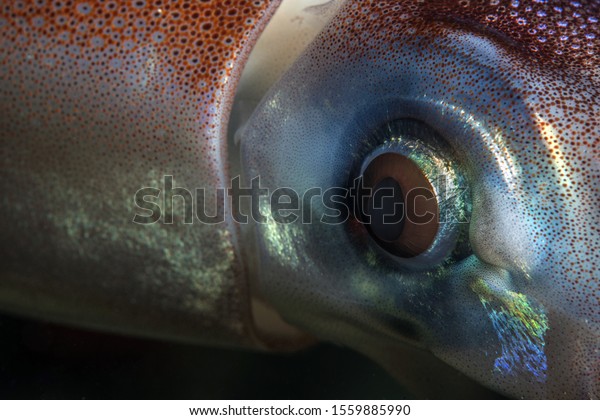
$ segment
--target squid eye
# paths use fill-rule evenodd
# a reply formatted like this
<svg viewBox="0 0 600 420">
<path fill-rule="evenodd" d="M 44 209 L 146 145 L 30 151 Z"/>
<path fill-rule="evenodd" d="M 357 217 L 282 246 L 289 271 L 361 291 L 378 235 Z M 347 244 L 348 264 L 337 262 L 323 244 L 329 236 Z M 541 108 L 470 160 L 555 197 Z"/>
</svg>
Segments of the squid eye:
<svg viewBox="0 0 600 420">
<path fill-rule="evenodd" d="M 362 224 L 370 239 L 378 248 L 407 265 L 421 260 L 430 266 L 432 258 L 442 262 L 453 256 L 455 260 L 465 253 L 460 245 L 465 239 L 470 209 L 470 202 L 466 179 L 450 147 L 442 137 L 422 122 L 415 120 L 398 120 L 387 123 L 364 142 L 368 150 L 354 174 L 358 173 L 356 202 L 354 207 L 356 220 Z"/>
<path fill-rule="evenodd" d="M 433 187 L 418 165 L 409 158 L 397 152 L 387 152 L 377 156 L 369 161 L 362 175 L 365 189 L 370 193 L 360 199 L 359 215 L 371 236 L 383 249 L 394 255 L 405 258 L 412 258 L 425 252 L 432 244 L 438 231 L 439 219 L 439 208 Z"/>
</svg>

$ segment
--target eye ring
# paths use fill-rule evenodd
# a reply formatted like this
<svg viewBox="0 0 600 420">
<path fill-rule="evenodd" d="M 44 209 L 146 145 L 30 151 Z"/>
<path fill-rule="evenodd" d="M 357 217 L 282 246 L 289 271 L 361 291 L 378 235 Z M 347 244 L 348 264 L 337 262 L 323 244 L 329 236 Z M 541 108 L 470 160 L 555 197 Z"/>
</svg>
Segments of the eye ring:
<svg viewBox="0 0 600 420">
<path fill-rule="evenodd" d="M 425 123 L 415 119 L 397 119 L 386 122 L 364 139 L 362 152 L 357 154 L 351 182 L 358 190 L 355 196 L 354 219 L 363 228 L 348 230 L 352 235 L 356 235 L 371 250 L 381 253 L 405 270 L 420 270 L 461 260 L 472 253 L 469 240 L 469 225 L 472 208 L 471 194 L 467 177 L 460 160 L 446 139 Z M 389 209 L 400 205 L 405 206 L 407 212 L 399 217 L 392 212 L 392 222 L 398 225 L 391 229 L 383 223 L 382 214 L 390 214 Z M 379 206 L 380 214 L 375 213 L 374 222 L 366 216 L 373 215 L 374 203 Z M 377 197 L 378 189 L 391 188 L 391 192 Z"/>
<path fill-rule="evenodd" d="M 360 201 L 367 206 L 360 213 L 366 228 L 376 242 L 385 250 L 397 256 L 404 258 L 413 258 L 425 252 L 434 241 L 439 229 L 439 208 L 434 188 L 416 163 L 406 156 L 392 152 L 388 152 L 379 155 L 370 161 L 362 175 L 364 186 L 371 193 Z"/>
</svg>

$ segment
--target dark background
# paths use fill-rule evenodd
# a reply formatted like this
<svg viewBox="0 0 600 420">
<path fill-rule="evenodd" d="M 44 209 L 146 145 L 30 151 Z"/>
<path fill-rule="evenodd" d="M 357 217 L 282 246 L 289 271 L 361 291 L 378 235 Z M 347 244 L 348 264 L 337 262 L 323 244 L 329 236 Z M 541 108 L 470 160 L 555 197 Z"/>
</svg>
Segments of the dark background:
<svg viewBox="0 0 600 420">
<path fill-rule="evenodd" d="M 350 350 L 324 344 L 297 353 L 287 354 L 269 354 L 208 348 L 191 345 L 139 339 L 86 331 L 0 314 L 0 398 L 5 399 L 401 399 L 412 398 L 410 394 L 376 364 Z"/>
</svg>

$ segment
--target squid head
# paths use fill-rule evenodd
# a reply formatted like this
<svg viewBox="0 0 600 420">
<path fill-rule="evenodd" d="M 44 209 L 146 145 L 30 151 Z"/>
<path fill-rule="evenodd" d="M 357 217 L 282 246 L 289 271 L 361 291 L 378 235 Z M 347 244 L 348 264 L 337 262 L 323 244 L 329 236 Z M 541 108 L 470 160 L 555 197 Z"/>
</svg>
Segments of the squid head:
<svg viewBox="0 0 600 420">
<path fill-rule="evenodd" d="M 467 378 L 509 396 L 535 398 L 598 398 L 600 392 L 599 231 L 600 6 L 595 1 L 381 1 L 285 2 L 267 1 L 134 0 L 124 1 L 26 0 L 0 6 L 0 144 L 1 174 L 0 306 L 7 311 L 117 332 L 219 345 L 278 350 L 300 348 L 319 338 L 348 346 L 375 359 L 418 393 L 434 395 Z M 272 17 L 273 21 L 258 43 L 242 77 L 242 69 L 259 35 Z"/>
</svg>

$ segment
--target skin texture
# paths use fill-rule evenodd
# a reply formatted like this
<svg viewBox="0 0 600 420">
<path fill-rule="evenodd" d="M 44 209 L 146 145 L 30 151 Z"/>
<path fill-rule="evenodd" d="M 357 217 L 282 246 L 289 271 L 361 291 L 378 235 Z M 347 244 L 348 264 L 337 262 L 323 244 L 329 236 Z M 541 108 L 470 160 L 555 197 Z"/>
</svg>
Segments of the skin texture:
<svg viewBox="0 0 600 420">
<path fill-rule="evenodd" d="M 1 175 L 0 306 L 10 311 L 121 332 L 244 347 L 293 347 L 306 338 L 277 319 L 279 314 L 288 322 L 322 339 L 349 346 L 372 357 L 426 396 L 467 377 L 507 395 L 532 398 L 599 397 L 599 261 L 598 69 L 599 8 L 597 2 L 415 1 L 347 1 L 285 76 L 271 90 L 240 135 L 245 178 L 260 175 L 264 186 L 276 188 L 346 187 L 353 168 L 384 140 L 364 140 L 393 120 L 416 120 L 438 133 L 442 140 L 422 139 L 470 191 L 464 202 L 470 223 L 450 226 L 437 251 L 409 262 L 392 258 L 372 243 L 364 228 L 350 222 L 338 225 L 267 224 L 239 227 L 229 219 L 222 225 L 184 224 L 181 199 L 165 212 L 176 216 L 172 224 L 135 225 L 133 196 L 140 187 L 164 188 L 163 175 L 172 175 L 176 186 L 208 188 L 206 208 L 216 208 L 211 189 L 229 184 L 228 159 L 238 160 L 236 153 L 227 150 L 226 129 L 236 84 L 249 49 L 279 2 L 228 1 L 185 1 L 170 4 L 149 0 L 138 2 L 13 2 L 0 7 L 0 171 Z M 269 84 L 247 91 L 254 102 Z M 442 385 L 436 383 L 441 371 L 452 372 Z M 452 250 L 461 239 L 461 253 Z"/>
<path fill-rule="evenodd" d="M 261 286 L 264 294 L 290 323 L 301 326 L 321 338 L 349 345 L 385 364 L 401 378 L 424 390 L 436 379 L 425 372 L 400 343 L 428 349 L 440 359 L 483 384 L 511 396 L 530 398 L 598 398 L 600 380 L 600 337 L 598 243 L 599 189 L 598 120 L 598 2 L 479 2 L 349 1 L 278 84 L 270 91 L 242 134 L 243 161 L 248 179 L 260 175 L 263 188 L 290 187 L 301 195 L 312 188 L 348 187 L 356 169 L 376 150 L 415 150 L 411 158 L 425 162 L 424 172 L 435 175 L 427 166 L 432 154 L 449 163 L 437 174 L 463 176 L 468 223 L 447 223 L 448 231 L 429 252 L 412 260 L 395 258 L 374 244 L 364 227 L 349 221 L 336 225 L 321 223 L 257 224 L 261 253 Z M 326 213 L 325 207 L 313 206 L 310 213 L 317 222 Z M 404 127 L 380 130 L 396 121 L 409 121 Z M 422 125 L 432 128 L 443 140 L 438 142 Z M 414 137 L 391 141 L 403 132 Z M 428 144 L 430 152 L 421 152 L 419 144 Z M 461 202 L 459 193 L 449 202 Z"/>
<path fill-rule="evenodd" d="M 188 1 L 176 3 L 156 0 L 118 2 L 102 1 L 29 1 L 5 2 L 0 8 L 0 106 L 2 210 L 8 215 L 2 222 L 0 302 L 3 308 L 42 317 L 130 333 L 239 346 L 257 346 L 252 319 L 248 288 L 237 242 L 237 229 L 229 220 L 219 225 L 184 225 L 182 199 L 174 198 L 174 206 L 163 211 L 176 215 L 172 224 L 137 225 L 131 222 L 136 212 L 132 198 L 139 187 L 162 187 L 163 175 L 172 175 L 175 186 L 214 188 L 227 184 L 228 174 L 225 129 L 238 77 L 252 45 L 279 2 L 266 1 Z M 207 193 L 206 208 L 215 209 L 214 194 Z"/>
</svg>

